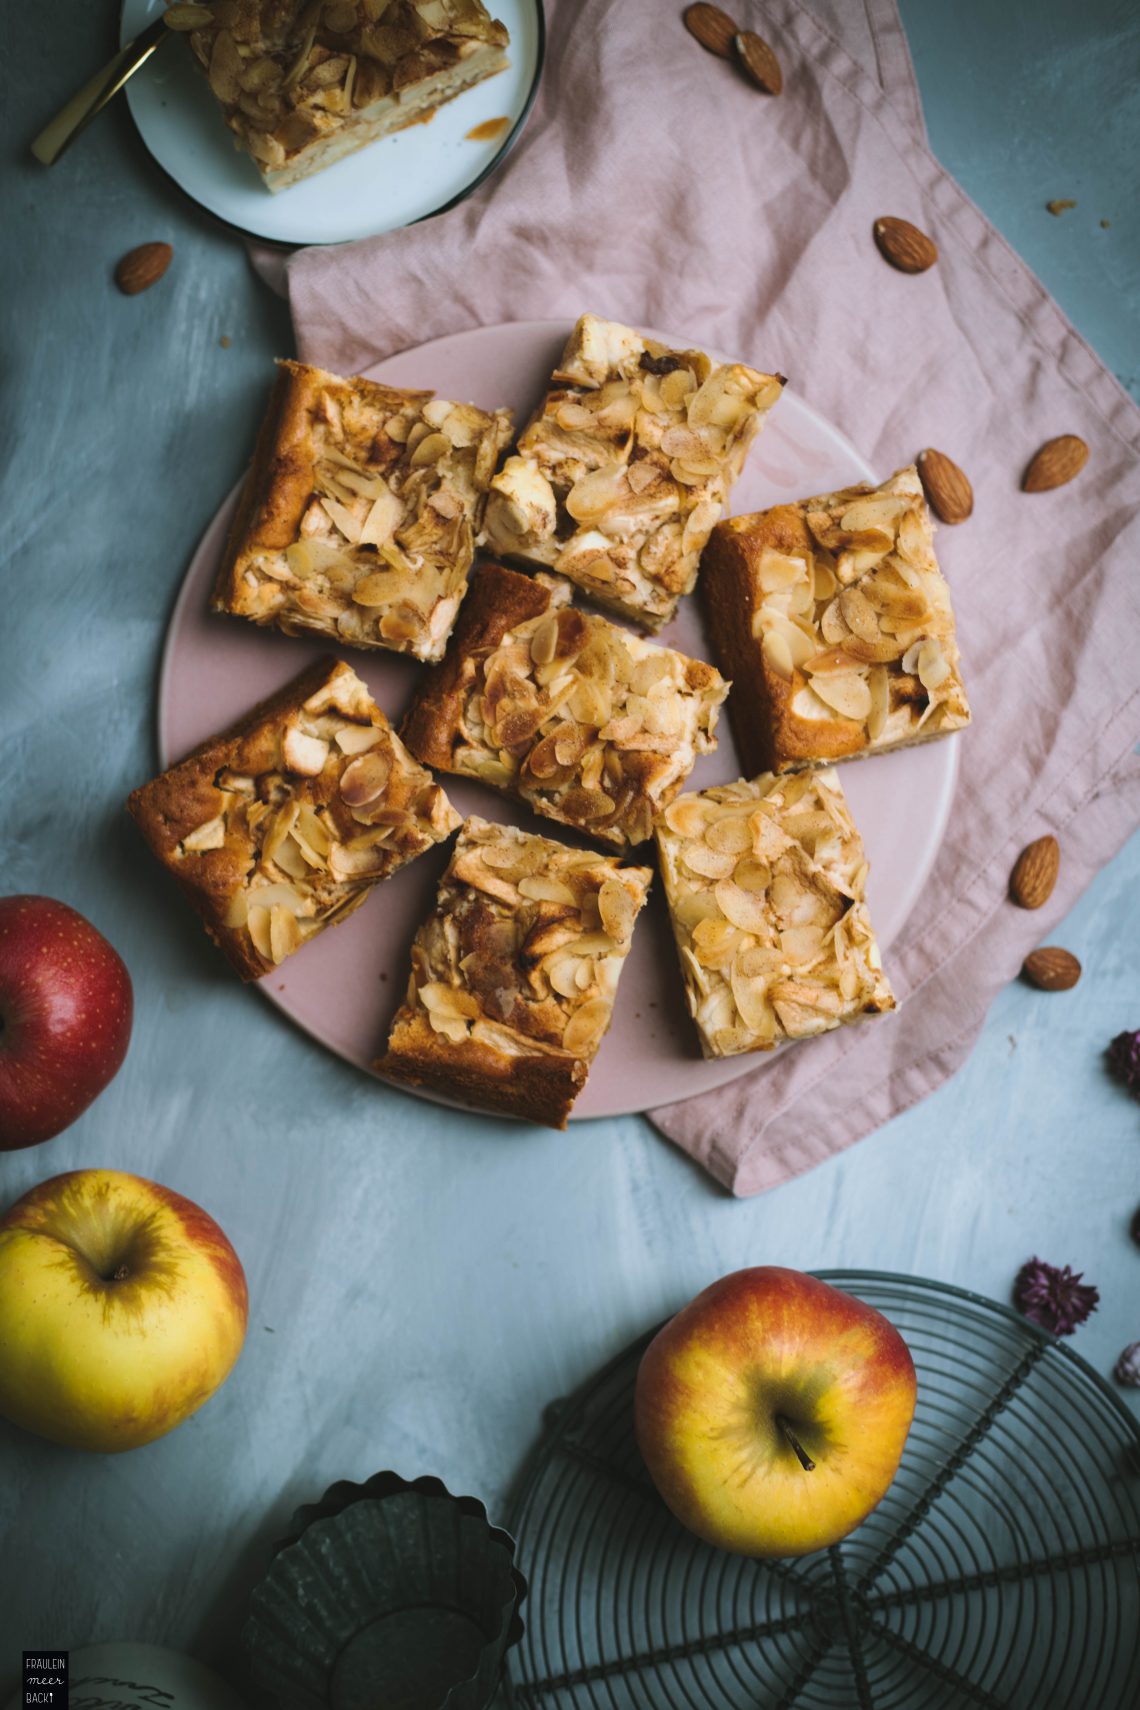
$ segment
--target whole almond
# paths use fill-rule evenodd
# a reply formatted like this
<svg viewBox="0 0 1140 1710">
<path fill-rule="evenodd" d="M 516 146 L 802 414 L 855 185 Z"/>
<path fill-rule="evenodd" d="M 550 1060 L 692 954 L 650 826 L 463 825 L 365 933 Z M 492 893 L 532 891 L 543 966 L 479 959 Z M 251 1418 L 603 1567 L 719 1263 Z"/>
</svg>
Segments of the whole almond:
<svg viewBox="0 0 1140 1710">
<path fill-rule="evenodd" d="M 1059 871 L 1060 859 L 1059 845 L 1055 836 L 1047 835 L 1033 841 L 1021 852 L 1012 870 L 1009 887 L 1011 899 L 1025 909 L 1038 909 L 1048 900 L 1055 886 Z"/>
<path fill-rule="evenodd" d="M 875 241 L 882 255 L 894 268 L 907 273 L 921 273 L 936 263 L 938 253 L 935 244 L 925 233 L 908 221 L 894 217 L 881 217 L 874 222 L 873 233 Z"/>
<path fill-rule="evenodd" d="M 780 95 L 783 85 L 782 71 L 774 52 L 765 40 L 753 31 L 743 31 L 734 36 L 734 48 L 737 60 L 746 74 L 757 87 L 767 94 Z"/>
<path fill-rule="evenodd" d="M 929 448 L 921 452 L 917 460 L 917 470 L 930 506 L 943 523 L 953 525 L 965 521 L 972 513 L 974 500 L 971 484 L 962 470 L 945 453 Z"/>
<path fill-rule="evenodd" d="M 1084 468 L 1089 456 L 1089 447 L 1078 435 L 1061 435 L 1046 442 L 1032 458 L 1025 472 L 1022 483 L 1023 490 L 1030 493 L 1052 490 L 1072 480 Z"/>
<path fill-rule="evenodd" d="M 734 40 L 737 34 L 737 27 L 733 20 L 719 8 L 710 4 L 698 3 L 689 5 L 682 15 L 683 23 L 691 35 L 708 51 L 727 59 L 732 57 Z"/>
<path fill-rule="evenodd" d="M 164 242 L 150 242 L 139 246 L 124 255 L 117 265 L 114 274 L 115 283 L 124 294 L 135 295 L 151 287 L 165 274 L 172 260 L 173 252 L 171 245 Z"/>
<path fill-rule="evenodd" d="M 1060 947 L 1048 946 L 1037 949 L 1026 958 L 1022 968 L 1022 974 L 1030 983 L 1044 991 L 1059 991 L 1071 989 L 1078 983 L 1082 971 L 1080 962 L 1071 952 Z"/>
</svg>

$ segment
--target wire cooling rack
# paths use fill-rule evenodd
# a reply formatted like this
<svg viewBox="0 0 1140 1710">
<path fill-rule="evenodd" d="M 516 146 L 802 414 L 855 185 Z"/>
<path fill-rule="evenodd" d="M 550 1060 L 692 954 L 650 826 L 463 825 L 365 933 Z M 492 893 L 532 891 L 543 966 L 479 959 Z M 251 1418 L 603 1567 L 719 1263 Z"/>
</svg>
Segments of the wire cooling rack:
<svg viewBox="0 0 1140 1710">
<path fill-rule="evenodd" d="M 631 1434 L 635 1375 L 650 1333 L 628 1348 L 567 1401 L 554 1404 L 515 1494 L 511 1522 L 530 1589 L 525 1637 L 510 1659 L 509 1698 L 516 1710 L 1041 1710 L 1135 1710 L 1140 1703 L 1140 1429 L 1095 1371 L 1065 1346 L 1001 1305 L 943 1284 L 869 1272 L 822 1272 L 824 1279 L 884 1312 L 908 1341 L 918 1372 L 918 1404 L 899 1473 L 879 1508 L 841 1546 L 796 1560 L 762 1562 L 712 1550 L 675 1522 L 650 1483 Z"/>
</svg>

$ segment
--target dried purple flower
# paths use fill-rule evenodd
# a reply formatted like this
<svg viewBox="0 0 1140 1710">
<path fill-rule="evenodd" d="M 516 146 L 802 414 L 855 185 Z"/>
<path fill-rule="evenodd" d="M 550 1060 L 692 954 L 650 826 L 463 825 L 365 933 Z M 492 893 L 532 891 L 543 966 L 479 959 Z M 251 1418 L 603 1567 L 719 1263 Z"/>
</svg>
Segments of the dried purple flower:
<svg viewBox="0 0 1140 1710">
<path fill-rule="evenodd" d="M 1058 1336 L 1069 1335 L 1095 1310 L 1099 1300 L 1099 1290 L 1082 1282 L 1083 1273 L 1074 1273 L 1069 1266 L 1058 1268 L 1035 1257 L 1021 1267 L 1014 1284 L 1014 1304 L 1027 1318 Z"/>
<path fill-rule="evenodd" d="M 1125 1031 L 1114 1037 L 1106 1051 L 1106 1061 L 1110 1074 L 1116 1079 L 1136 1098 L 1140 1101 L 1140 1031 Z"/>
<path fill-rule="evenodd" d="M 1140 1388 L 1140 1342 L 1134 1342 L 1126 1347 L 1121 1354 L 1114 1368 L 1114 1376 L 1117 1382 L 1126 1387 Z"/>
</svg>

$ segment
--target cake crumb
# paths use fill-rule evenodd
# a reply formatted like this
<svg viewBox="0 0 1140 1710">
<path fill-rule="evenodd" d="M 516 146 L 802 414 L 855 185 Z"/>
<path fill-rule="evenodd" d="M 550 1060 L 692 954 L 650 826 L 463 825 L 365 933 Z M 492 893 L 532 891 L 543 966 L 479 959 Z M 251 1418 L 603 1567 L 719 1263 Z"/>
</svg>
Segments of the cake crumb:
<svg viewBox="0 0 1140 1710">
<path fill-rule="evenodd" d="M 1054 216 L 1059 216 L 1065 212 L 1078 206 L 1076 200 L 1072 199 L 1061 198 L 1051 200 L 1046 203 L 1047 211 Z"/>
<path fill-rule="evenodd" d="M 222 335 L 219 340 L 220 347 L 227 350 L 231 345 L 231 338 L 227 335 Z"/>
</svg>

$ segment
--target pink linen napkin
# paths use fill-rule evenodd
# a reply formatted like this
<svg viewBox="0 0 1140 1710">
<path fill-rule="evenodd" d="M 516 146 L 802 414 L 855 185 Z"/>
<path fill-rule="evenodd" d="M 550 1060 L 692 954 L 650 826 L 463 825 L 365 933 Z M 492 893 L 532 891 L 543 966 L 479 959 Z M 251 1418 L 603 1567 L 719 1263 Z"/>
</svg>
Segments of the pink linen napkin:
<svg viewBox="0 0 1140 1710">
<path fill-rule="evenodd" d="M 773 44 L 785 72 L 784 95 L 766 99 L 685 34 L 677 6 L 654 0 L 563 0 L 547 7 L 550 36 L 544 88 L 526 134 L 500 173 L 448 215 L 342 249 L 302 251 L 288 262 L 288 286 L 302 357 L 348 373 L 422 340 L 483 323 L 594 312 L 669 329 L 789 376 L 801 395 L 850 437 L 884 476 L 933 443 L 966 468 L 976 489 L 974 518 L 939 535 L 940 557 L 952 587 L 975 726 L 961 739 L 960 782 L 945 843 L 922 898 L 888 957 L 900 1013 L 781 1052 L 726 1088 L 649 1113 L 656 1125 L 736 1194 L 757 1193 L 817 1164 L 933 1090 L 963 1061 L 996 994 L 1140 819 L 1140 577 L 1140 413 L 1026 268 L 926 150 L 916 93 L 893 0 L 816 0 L 811 14 L 794 0 L 735 0 L 730 10 Z M 1047 908 L 1027 914 L 1007 900 L 1008 871 L 1023 844 L 1050 830 L 1062 843 L 1061 879 Z M 893 272 L 871 243 L 872 221 L 885 213 L 911 219 L 937 240 L 939 265 L 919 277 Z M 1018 491 L 1024 463 L 1046 437 L 1081 434 L 1092 454 L 1074 484 L 1042 496 Z M 834 31 L 870 66 L 864 71 Z"/>
</svg>

